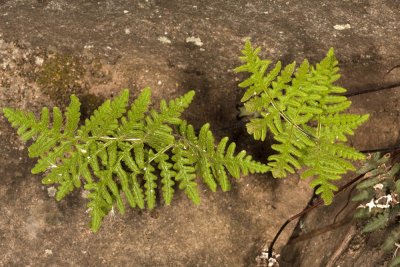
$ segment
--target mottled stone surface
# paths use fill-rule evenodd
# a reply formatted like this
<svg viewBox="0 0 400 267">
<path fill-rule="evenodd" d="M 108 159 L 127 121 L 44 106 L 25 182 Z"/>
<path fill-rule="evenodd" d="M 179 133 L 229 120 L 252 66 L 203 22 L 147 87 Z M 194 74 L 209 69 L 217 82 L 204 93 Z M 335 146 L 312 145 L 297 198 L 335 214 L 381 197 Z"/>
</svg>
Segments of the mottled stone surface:
<svg viewBox="0 0 400 267">
<path fill-rule="evenodd" d="M 242 93 L 236 86 L 242 77 L 231 70 L 239 64 L 238 57 L 245 39 L 250 38 L 254 44 L 264 47 L 263 56 L 286 63 L 307 58 L 314 63 L 322 58 L 330 47 L 335 48 L 343 74 L 340 84 L 356 92 L 400 83 L 400 68 L 391 69 L 400 63 L 400 4 L 396 1 L 371 0 L 367 1 L 241 1 L 192 1 L 118 0 L 94 1 L 2 0 L 0 4 L 0 108 L 7 106 L 24 108 L 37 112 L 44 106 L 66 105 L 69 93 L 76 93 L 83 99 L 85 113 L 89 114 L 103 99 L 113 96 L 122 88 L 129 88 L 134 96 L 145 86 L 152 86 L 155 104 L 162 98 L 176 97 L 194 88 L 197 97 L 184 116 L 196 126 L 209 122 L 218 138 L 227 135 L 259 160 L 267 160 L 269 143 L 254 142 L 242 126 L 226 129 L 237 125 L 236 108 Z M 0 115 L 0 266 L 251 266 L 264 243 L 269 242 L 282 223 L 290 216 L 304 209 L 312 195 L 306 181 L 301 181 L 295 176 L 282 180 L 275 180 L 267 175 L 252 175 L 233 182 L 232 191 L 225 193 L 202 190 L 202 204 L 197 208 L 179 192 L 169 208 L 160 204 L 153 212 L 130 210 L 124 215 L 108 216 L 98 234 L 89 232 L 85 198 L 77 191 L 59 203 L 49 196 L 47 189 L 40 184 L 40 177 L 29 174 L 34 162 L 27 159 L 27 151 L 7 122 Z M 356 148 L 365 149 L 395 144 L 398 140 L 398 88 L 355 97 L 353 111 L 371 113 L 371 119 L 352 140 Z M 328 240 L 313 240 L 308 243 L 297 243 L 296 257 L 285 256 L 287 266 L 324 266 L 332 252 L 321 253 L 326 243 L 341 242 L 337 237 Z M 48 74 L 69 71 L 62 82 L 66 91 L 50 90 L 59 80 L 45 79 L 45 86 L 38 80 L 48 61 L 61 56 L 71 63 L 68 68 L 47 68 Z M 306 226 L 311 228 L 333 215 L 331 207 L 308 220 Z M 295 224 L 287 229 L 279 240 L 278 249 L 286 243 Z M 352 266 L 351 254 L 347 260 L 342 266 Z M 339 229 L 341 235 L 346 234 L 348 225 Z"/>
</svg>

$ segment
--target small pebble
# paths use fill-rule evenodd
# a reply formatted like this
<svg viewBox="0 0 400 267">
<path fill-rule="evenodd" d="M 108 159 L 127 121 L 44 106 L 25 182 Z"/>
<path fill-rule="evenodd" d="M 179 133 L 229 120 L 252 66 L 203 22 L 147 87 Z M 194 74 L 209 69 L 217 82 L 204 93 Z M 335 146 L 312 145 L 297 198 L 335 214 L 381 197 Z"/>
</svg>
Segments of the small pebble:
<svg viewBox="0 0 400 267">
<path fill-rule="evenodd" d="M 342 24 L 340 25 L 338 24 L 333 26 L 335 30 L 341 30 L 350 29 L 351 27 L 351 25 L 349 24 Z"/>
<path fill-rule="evenodd" d="M 157 39 L 162 43 L 167 44 L 171 44 L 171 40 L 168 38 L 164 36 L 162 36 Z"/>
<path fill-rule="evenodd" d="M 42 65 L 44 61 L 44 59 L 40 57 L 36 56 L 35 59 L 35 64 L 39 66 L 43 66 Z"/>
<path fill-rule="evenodd" d="M 186 43 L 192 43 L 197 46 L 201 47 L 203 44 L 203 43 L 199 37 L 195 37 L 191 36 L 191 37 L 186 38 Z"/>
<path fill-rule="evenodd" d="M 55 187 L 51 186 L 52 187 L 48 187 L 47 190 L 49 197 L 54 197 L 57 191 L 57 189 Z"/>
</svg>

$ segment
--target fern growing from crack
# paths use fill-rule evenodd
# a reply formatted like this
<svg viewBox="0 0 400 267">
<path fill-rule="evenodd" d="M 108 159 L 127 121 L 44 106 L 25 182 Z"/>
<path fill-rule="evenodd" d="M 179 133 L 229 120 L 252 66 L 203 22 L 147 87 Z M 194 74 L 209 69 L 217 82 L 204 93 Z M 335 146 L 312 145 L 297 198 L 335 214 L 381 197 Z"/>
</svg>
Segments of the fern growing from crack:
<svg viewBox="0 0 400 267">
<path fill-rule="evenodd" d="M 132 207 L 153 209 L 156 204 L 157 188 L 161 185 L 161 193 L 166 206 L 171 203 L 175 190 L 175 185 L 185 193 L 190 200 L 196 204 L 200 203 L 196 177 L 201 176 L 203 181 L 211 191 L 215 192 L 219 185 L 223 191 L 228 191 L 231 186 L 228 174 L 236 178 L 243 174 L 268 171 L 269 167 L 253 160 L 244 150 L 235 154 L 235 143 L 229 143 L 226 136 L 216 145 L 208 124 L 204 124 L 197 135 L 192 125 L 180 118 L 181 114 L 190 104 L 194 95 L 194 90 L 169 102 L 162 100 L 159 111 L 149 108 L 151 92 L 147 87 L 128 109 L 129 90 L 125 90 L 113 100 L 107 100 L 80 127 L 80 102 L 76 96 L 71 95 L 71 101 L 64 115 L 56 106 L 52 111 L 51 117 L 48 108 L 43 108 L 39 119 L 31 112 L 9 108 L 3 110 L 5 116 L 17 130 L 23 141 L 34 140 L 28 149 L 30 157 L 39 158 L 32 170 L 34 174 L 45 173 L 42 183 L 48 185 L 57 184 L 56 200 L 61 200 L 75 189 L 83 186 L 88 192 L 88 205 L 92 219 L 91 229 L 97 232 L 103 219 L 115 206 L 122 215 L 125 211 L 125 200 Z"/>
<path fill-rule="evenodd" d="M 338 189 L 332 181 L 340 179 L 343 174 L 350 170 L 356 170 L 349 160 L 360 160 L 366 157 L 352 147 L 346 145 L 347 135 L 352 135 L 355 129 L 368 119 L 368 115 L 349 114 L 344 112 L 350 107 L 351 103 L 345 96 L 340 96 L 347 90 L 333 84 L 339 77 L 337 63 L 333 49 L 330 49 L 325 58 L 315 66 L 311 66 L 307 60 L 303 61 L 297 69 L 295 61 L 283 68 L 280 61 L 269 70 L 272 61 L 261 59 L 258 55 L 261 48 L 253 48 L 248 40 L 240 58 L 245 63 L 236 68 L 236 72 L 250 72 L 250 77 L 240 83 L 238 87 L 247 88 L 241 100 L 244 105 L 245 113 L 256 114 L 246 125 L 248 133 L 253 135 L 254 139 L 264 141 L 268 131 L 272 133 L 276 142 L 272 147 L 277 153 L 268 157 L 268 164 L 274 177 L 282 178 L 305 166 L 307 169 L 301 174 L 301 178 L 314 177 L 310 185 L 320 194 L 326 204 L 331 204 L 334 193 Z"/>
<path fill-rule="evenodd" d="M 365 221 L 363 232 L 370 232 L 387 229 L 384 236 L 385 241 L 381 247 L 386 251 L 394 251 L 393 258 L 389 266 L 396 266 L 400 265 L 400 255 L 397 255 L 397 251 L 400 247 L 400 228 L 398 221 L 400 214 L 399 196 L 400 192 L 400 182 L 399 178 L 400 163 L 395 161 L 389 153 L 383 156 L 379 153 L 375 153 L 370 155 L 365 163 L 356 171 L 360 174 L 364 174 L 364 179 L 356 187 L 357 193 L 351 200 L 361 203 L 355 212 L 354 217 Z"/>
</svg>

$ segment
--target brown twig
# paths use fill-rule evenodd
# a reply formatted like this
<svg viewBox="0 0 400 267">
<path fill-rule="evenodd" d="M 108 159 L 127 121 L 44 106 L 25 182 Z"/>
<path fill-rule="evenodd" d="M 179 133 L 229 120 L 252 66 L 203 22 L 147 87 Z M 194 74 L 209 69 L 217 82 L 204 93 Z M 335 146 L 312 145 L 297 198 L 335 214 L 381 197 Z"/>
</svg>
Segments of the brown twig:
<svg viewBox="0 0 400 267">
<path fill-rule="evenodd" d="M 305 209 L 299 213 L 291 217 L 287 220 L 285 222 L 280 228 L 271 243 L 268 249 L 268 254 L 271 258 L 274 245 L 280 235 L 289 223 L 314 209 L 323 204 L 323 201 L 320 197 L 317 202 L 311 206 Z M 392 152 L 393 154 L 393 158 L 395 158 L 400 157 L 400 146 L 398 145 L 396 146 L 380 149 L 376 149 L 372 151 L 375 152 Z M 359 174 L 359 175 L 341 187 L 338 191 L 334 193 L 336 195 L 340 193 L 350 186 L 358 181 L 363 177 L 364 177 L 364 174 Z M 371 150 L 367 151 L 362 151 L 360 152 L 366 153 L 370 153 Z"/>
<path fill-rule="evenodd" d="M 353 224 L 348 230 L 342 241 L 337 248 L 331 257 L 326 265 L 326 267 L 333 267 L 339 258 L 349 245 L 352 239 L 356 232 L 357 227 Z"/>
<path fill-rule="evenodd" d="M 352 92 L 345 94 L 344 95 L 344 96 L 349 97 L 351 97 L 363 94 L 376 92 L 384 90 L 392 89 L 398 87 L 400 87 L 400 83 L 397 82 L 392 84 L 386 85 L 380 87 L 372 88 L 360 91 Z"/>
<path fill-rule="evenodd" d="M 352 222 L 354 218 L 349 217 L 342 220 L 317 229 L 311 231 L 291 238 L 288 242 L 288 244 L 292 245 L 306 240 L 325 233 L 329 231 L 331 231 L 346 225 Z"/>
<path fill-rule="evenodd" d="M 271 243 L 268 249 L 268 256 L 271 257 L 272 255 L 273 248 L 276 242 L 280 235 L 289 223 L 314 209 L 318 207 L 324 203 L 322 199 L 320 198 L 319 198 L 316 203 L 300 212 L 286 220 L 285 222 L 280 228 Z M 364 174 L 360 174 L 340 188 L 339 189 L 338 191 L 334 193 L 336 195 L 340 193 L 348 187 L 356 182 L 364 176 Z"/>
</svg>

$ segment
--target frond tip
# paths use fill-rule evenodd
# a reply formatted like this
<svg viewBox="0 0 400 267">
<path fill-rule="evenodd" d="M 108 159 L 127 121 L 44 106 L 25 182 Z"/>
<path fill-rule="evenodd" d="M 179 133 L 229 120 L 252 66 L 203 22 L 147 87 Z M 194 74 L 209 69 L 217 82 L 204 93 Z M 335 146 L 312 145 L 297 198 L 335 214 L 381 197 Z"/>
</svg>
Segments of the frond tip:
<svg viewBox="0 0 400 267">
<path fill-rule="evenodd" d="M 330 181 L 340 179 L 343 174 L 355 167 L 347 160 L 361 160 L 365 158 L 363 154 L 345 144 L 348 135 L 354 135 L 354 130 L 368 119 L 368 115 L 358 115 L 345 113 L 352 103 L 345 97 L 337 94 L 344 93 L 346 89 L 332 84 L 340 78 L 338 64 L 333 48 L 329 50 L 325 58 L 312 67 L 306 59 L 296 70 L 296 62 L 283 67 L 279 61 L 273 67 L 271 61 L 262 59 L 258 56 L 261 48 L 254 48 L 248 40 L 240 58 L 243 64 L 235 69 L 236 72 L 248 72 L 250 76 L 238 85 L 246 89 L 241 100 L 244 104 L 245 113 L 254 114 L 247 124 L 247 131 L 257 140 L 265 140 L 268 132 L 272 133 L 276 142 L 272 147 L 277 153 L 268 157 L 268 165 L 274 177 L 282 178 L 306 166 L 302 178 L 313 177 L 311 184 L 322 197 L 326 204 L 330 204 L 337 187 Z"/>
<path fill-rule="evenodd" d="M 181 118 L 181 114 L 190 104 L 194 95 L 194 90 L 168 102 L 162 99 L 159 110 L 149 109 L 151 93 L 150 88 L 145 88 L 133 103 L 128 107 L 129 91 L 124 89 L 115 99 L 105 101 L 80 127 L 80 103 L 78 98 L 73 95 L 64 115 L 57 107 L 51 113 L 44 107 L 38 120 L 32 112 L 8 108 L 3 109 L 3 113 L 24 141 L 34 140 L 29 149 L 29 157 L 37 157 L 38 160 L 31 173 L 45 173 L 42 183 L 58 185 L 56 199 L 61 200 L 74 190 L 83 186 L 88 192 L 88 208 L 92 218 L 91 229 L 96 232 L 100 228 L 102 220 L 115 207 L 122 215 L 125 211 L 125 202 L 134 207 L 153 209 L 157 203 L 156 197 L 160 194 L 167 205 L 171 203 L 176 187 L 182 190 L 193 203 L 200 204 L 197 176 L 201 176 L 204 182 L 212 191 L 216 191 L 218 184 L 224 192 L 231 188 L 228 173 L 237 179 L 242 174 L 268 171 L 269 167 L 254 160 L 243 151 L 235 154 L 235 143 L 228 144 L 228 138 L 224 138 L 216 145 L 208 124 L 204 125 L 197 135 L 193 127 Z"/>
</svg>

